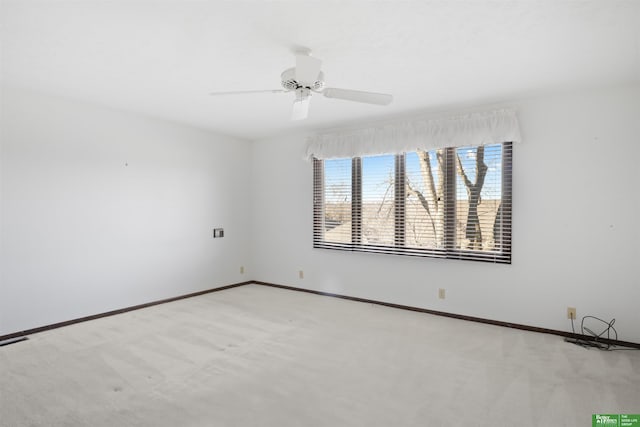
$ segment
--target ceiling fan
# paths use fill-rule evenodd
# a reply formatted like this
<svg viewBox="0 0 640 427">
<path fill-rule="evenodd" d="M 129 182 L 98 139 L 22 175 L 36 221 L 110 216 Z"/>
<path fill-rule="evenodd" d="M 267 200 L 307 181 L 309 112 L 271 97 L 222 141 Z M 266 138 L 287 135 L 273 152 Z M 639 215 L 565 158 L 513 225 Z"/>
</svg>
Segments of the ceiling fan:
<svg viewBox="0 0 640 427">
<path fill-rule="evenodd" d="M 340 99 L 350 101 L 380 105 L 389 105 L 393 99 L 393 95 L 354 90 L 325 87 L 324 74 L 321 70 L 322 60 L 311 56 L 309 50 L 296 52 L 296 66 L 285 70 L 281 75 L 281 84 L 284 89 L 217 92 L 209 93 L 213 96 L 261 93 L 282 93 L 295 92 L 291 120 L 307 119 L 310 99 L 312 93 L 321 94 L 328 98 Z"/>
</svg>

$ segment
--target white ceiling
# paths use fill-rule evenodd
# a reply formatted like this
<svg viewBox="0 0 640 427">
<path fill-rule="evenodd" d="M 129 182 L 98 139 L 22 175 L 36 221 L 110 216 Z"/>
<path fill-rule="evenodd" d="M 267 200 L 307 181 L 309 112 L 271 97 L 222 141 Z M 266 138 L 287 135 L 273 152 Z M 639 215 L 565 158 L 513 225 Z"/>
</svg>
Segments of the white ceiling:
<svg viewBox="0 0 640 427">
<path fill-rule="evenodd" d="M 534 93 L 640 81 L 640 1 L 531 0 L 527 1 L 256 1 L 59 1 L 3 0 L 1 4 L 2 83 L 17 85 L 188 124 L 247 139 L 255 139 L 293 130 L 314 129 L 425 111 L 503 101 Z M 386 107 L 313 97 L 308 121 L 289 121 L 293 94 L 259 94 L 212 98 L 208 92 L 279 88 L 279 73 L 295 64 L 292 49 L 307 46 L 322 60 L 328 86 L 391 93 L 396 100 Z"/>
</svg>

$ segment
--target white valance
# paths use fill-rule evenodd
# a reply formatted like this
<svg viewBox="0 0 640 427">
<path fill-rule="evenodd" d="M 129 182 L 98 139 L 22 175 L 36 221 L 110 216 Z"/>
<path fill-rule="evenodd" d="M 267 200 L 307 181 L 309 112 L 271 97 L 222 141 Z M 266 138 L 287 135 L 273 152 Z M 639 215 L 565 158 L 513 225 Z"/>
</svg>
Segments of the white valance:
<svg viewBox="0 0 640 427">
<path fill-rule="evenodd" d="M 424 151 L 447 147 L 478 146 L 506 142 L 521 142 L 519 126 L 515 111 L 506 109 L 495 111 L 469 114 L 462 116 L 434 119 L 424 119 L 400 122 L 353 130 L 339 131 L 319 134 L 308 138 L 307 159 L 316 158 L 320 159 L 347 158 L 369 155 L 396 154 L 405 152 Z"/>
</svg>

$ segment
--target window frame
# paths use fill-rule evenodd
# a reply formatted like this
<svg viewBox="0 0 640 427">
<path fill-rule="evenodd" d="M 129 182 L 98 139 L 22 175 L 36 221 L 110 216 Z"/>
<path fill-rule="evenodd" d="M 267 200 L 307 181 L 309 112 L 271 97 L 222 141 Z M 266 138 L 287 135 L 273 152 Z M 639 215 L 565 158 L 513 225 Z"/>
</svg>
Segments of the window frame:
<svg viewBox="0 0 640 427">
<path fill-rule="evenodd" d="M 324 240 L 325 219 L 324 180 L 324 161 L 313 157 L 313 248 L 400 255 L 422 257 L 467 260 L 506 264 L 511 264 L 512 252 L 512 184 L 513 144 L 509 142 L 502 142 L 502 153 L 500 242 L 496 250 L 479 250 L 456 248 L 456 150 L 463 147 L 444 147 L 444 222 L 443 247 L 437 248 L 406 246 L 405 238 L 406 216 L 406 170 L 405 153 L 395 154 L 394 181 L 394 245 L 362 244 L 362 157 L 351 157 L 351 243 L 328 242 Z"/>
</svg>

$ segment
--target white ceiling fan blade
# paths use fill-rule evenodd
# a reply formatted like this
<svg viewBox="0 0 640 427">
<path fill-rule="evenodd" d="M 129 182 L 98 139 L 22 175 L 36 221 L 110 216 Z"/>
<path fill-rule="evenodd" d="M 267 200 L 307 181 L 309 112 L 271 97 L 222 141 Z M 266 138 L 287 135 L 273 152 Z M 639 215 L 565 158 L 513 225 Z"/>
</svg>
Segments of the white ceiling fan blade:
<svg viewBox="0 0 640 427">
<path fill-rule="evenodd" d="M 293 102 L 293 106 L 291 120 L 302 120 L 307 118 L 308 116 L 309 105 L 310 101 L 310 97 L 306 96 L 308 97 L 302 98 L 298 98 Z"/>
<path fill-rule="evenodd" d="M 393 96 L 389 94 L 376 93 L 335 88 L 327 88 L 322 92 L 325 97 L 353 101 L 357 102 L 381 105 L 389 105 L 393 100 Z"/>
<path fill-rule="evenodd" d="M 258 90 L 242 91 L 238 91 L 216 92 L 212 92 L 208 94 L 212 96 L 235 95 L 245 94 L 264 93 L 284 93 L 288 91 L 281 89 L 275 89 L 273 90 Z"/>
<path fill-rule="evenodd" d="M 304 54 L 297 54 L 296 59 L 295 78 L 298 83 L 304 83 L 311 86 L 318 78 L 322 62 L 321 60 Z"/>
</svg>

